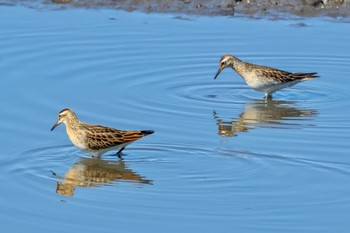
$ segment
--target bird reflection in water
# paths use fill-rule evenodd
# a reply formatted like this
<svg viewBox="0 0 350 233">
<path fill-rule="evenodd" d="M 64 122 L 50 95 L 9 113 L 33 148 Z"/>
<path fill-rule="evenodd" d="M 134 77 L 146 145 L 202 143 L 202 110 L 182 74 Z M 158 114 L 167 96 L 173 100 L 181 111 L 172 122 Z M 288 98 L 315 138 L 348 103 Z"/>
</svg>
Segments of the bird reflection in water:
<svg viewBox="0 0 350 233">
<path fill-rule="evenodd" d="M 228 121 L 224 121 L 214 110 L 214 118 L 216 119 L 218 128 L 218 133 L 220 136 L 229 137 L 237 136 L 237 133 L 242 132 L 247 132 L 251 129 L 262 128 L 272 128 L 305 127 L 313 126 L 310 124 L 305 124 L 305 121 L 296 122 L 299 120 L 304 120 L 312 117 L 316 115 L 317 111 L 313 109 L 298 109 L 293 101 L 288 101 L 268 99 L 261 100 L 257 100 L 246 103 L 243 111 L 238 118 L 232 118 Z"/>
<path fill-rule="evenodd" d="M 76 187 L 96 187 L 106 185 L 116 181 L 126 181 L 144 184 L 152 184 L 152 180 L 148 180 L 138 174 L 127 168 L 123 160 L 113 161 L 109 161 L 103 160 L 99 158 L 81 158 L 80 161 L 76 162 L 68 171 L 62 178 L 63 182 L 57 182 L 56 193 L 66 196 L 73 196 Z"/>
</svg>

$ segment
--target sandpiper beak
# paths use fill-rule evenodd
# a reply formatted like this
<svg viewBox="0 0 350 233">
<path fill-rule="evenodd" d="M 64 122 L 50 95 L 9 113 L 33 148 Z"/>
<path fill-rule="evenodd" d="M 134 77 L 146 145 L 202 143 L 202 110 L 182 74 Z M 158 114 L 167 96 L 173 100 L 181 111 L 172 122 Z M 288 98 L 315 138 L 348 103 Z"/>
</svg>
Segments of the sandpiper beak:
<svg viewBox="0 0 350 233">
<path fill-rule="evenodd" d="M 60 123 L 57 121 L 53 126 L 51 129 L 52 132 Z"/>
<path fill-rule="evenodd" d="M 219 68 L 214 78 L 215 79 L 218 77 L 222 70 L 223 69 Z"/>
</svg>

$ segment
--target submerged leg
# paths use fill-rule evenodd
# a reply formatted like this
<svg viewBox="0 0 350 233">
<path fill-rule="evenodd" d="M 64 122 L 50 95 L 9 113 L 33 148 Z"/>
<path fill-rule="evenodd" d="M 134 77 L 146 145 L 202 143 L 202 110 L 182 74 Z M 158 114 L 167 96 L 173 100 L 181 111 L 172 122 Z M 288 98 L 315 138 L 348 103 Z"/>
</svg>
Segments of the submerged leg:
<svg viewBox="0 0 350 233">
<path fill-rule="evenodd" d="M 265 94 L 264 98 L 268 100 L 271 100 L 272 98 L 272 94 L 268 93 L 265 93 Z"/>
<path fill-rule="evenodd" d="M 117 155 L 120 159 L 122 156 L 122 152 L 125 148 L 126 147 L 122 147 L 117 153 Z"/>
</svg>

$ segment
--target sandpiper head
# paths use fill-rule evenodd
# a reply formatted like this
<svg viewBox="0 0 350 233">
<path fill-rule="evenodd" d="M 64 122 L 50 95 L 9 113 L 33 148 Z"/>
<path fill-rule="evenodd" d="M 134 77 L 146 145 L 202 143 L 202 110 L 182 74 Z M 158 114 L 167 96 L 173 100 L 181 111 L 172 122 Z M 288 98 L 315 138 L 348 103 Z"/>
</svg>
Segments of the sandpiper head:
<svg viewBox="0 0 350 233">
<path fill-rule="evenodd" d="M 237 59 L 237 58 L 230 54 L 226 54 L 221 57 L 220 62 L 219 68 L 214 78 L 215 80 L 218 77 L 222 70 L 228 67 L 232 67 L 234 66 L 234 62 L 239 59 Z"/>
<path fill-rule="evenodd" d="M 67 119 L 70 119 L 71 117 L 75 117 L 75 116 L 74 112 L 70 109 L 67 108 L 62 110 L 58 113 L 58 119 L 56 123 L 55 123 L 51 129 L 52 132 L 56 127 L 62 123 L 66 124 L 67 123 Z"/>
</svg>

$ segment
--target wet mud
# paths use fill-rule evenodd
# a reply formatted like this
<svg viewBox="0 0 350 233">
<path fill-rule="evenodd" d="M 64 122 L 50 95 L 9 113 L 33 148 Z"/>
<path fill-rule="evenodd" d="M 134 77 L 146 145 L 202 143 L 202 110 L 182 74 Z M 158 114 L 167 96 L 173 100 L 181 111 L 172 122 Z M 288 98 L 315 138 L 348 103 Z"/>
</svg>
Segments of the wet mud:
<svg viewBox="0 0 350 233">
<path fill-rule="evenodd" d="M 201 15 L 244 15 L 258 17 L 279 17 L 282 15 L 293 15 L 306 17 L 313 16 L 348 17 L 350 14 L 350 3 L 347 3 L 347 0 L 210 0 L 208 1 L 194 0 L 117 0 L 32 0 L 0 0 L 0 5 L 23 5 L 35 8 L 53 8 L 57 9 L 74 8 L 105 8 L 118 9 L 128 11 L 155 12 L 168 13 L 179 13 Z"/>
</svg>

